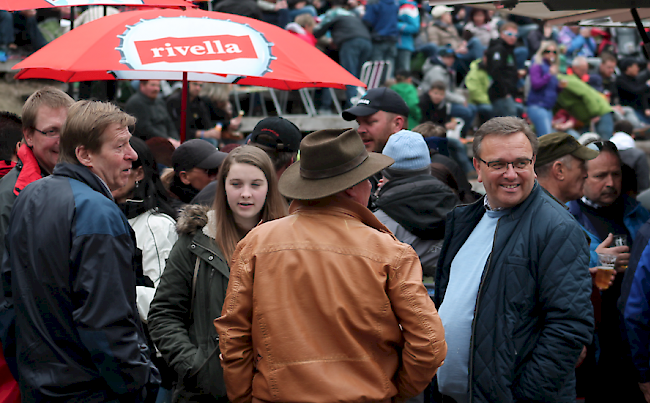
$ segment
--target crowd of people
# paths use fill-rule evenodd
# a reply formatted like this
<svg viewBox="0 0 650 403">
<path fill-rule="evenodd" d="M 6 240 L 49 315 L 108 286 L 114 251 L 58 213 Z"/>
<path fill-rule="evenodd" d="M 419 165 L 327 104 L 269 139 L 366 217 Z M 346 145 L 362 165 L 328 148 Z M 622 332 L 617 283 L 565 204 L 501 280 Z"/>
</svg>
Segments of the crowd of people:
<svg viewBox="0 0 650 403">
<path fill-rule="evenodd" d="M 322 129 L 304 136 L 296 125 L 280 116 L 261 119 L 245 141 L 217 147 L 205 139 L 195 138 L 176 146 L 164 136 L 138 137 L 139 120 L 110 102 L 75 100 L 60 90 L 45 86 L 26 99 L 21 116 L 0 114 L 3 161 L 0 194 L 1 273 L 0 338 L 4 360 L 0 368 L 2 398 L 7 402 L 60 400 L 85 402 L 308 401 L 510 402 L 521 401 L 648 401 L 650 384 L 647 379 L 650 336 L 647 279 L 650 275 L 650 214 L 633 184 L 650 181 L 650 172 L 637 169 L 648 156 L 635 146 L 631 122 L 619 121 L 611 140 L 559 132 L 538 136 L 525 120 L 512 116 L 490 118 L 474 132 L 471 161 L 485 194 L 475 193 L 464 172 L 441 141 L 448 129 L 428 121 L 408 130 L 409 106 L 394 90 L 384 87 L 368 91 L 358 104 L 343 111 L 342 119 L 358 123 L 358 129 Z M 614 262 L 602 281 L 605 255 Z M 139 82 L 141 94 L 153 82 Z"/>
<path fill-rule="evenodd" d="M 105 100 L 75 100 L 60 89 L 45 86 L 28 97 L 20 115 L 0 112 L 0 338 L 4 360 L 0 360 L 0 402 L 333 402 L 576 402 L 650 402 L 650 165 L 638 142 L 650 121 L 648 101 L 650 71 L 620 34 L 511 20 L 476 8 L 419 5 L 415 0 L 355 2 L 221 0 L 216 10 L 249 15 L 281 26 L 328 52 L 355 76 L 365 60 L 392 60 L 397 72 L 352 104 L 358 90 L 348 87 L 342 119 L 356 129 L 322 129 L 308 134 L 286 118 L 262 117 L 248 136 L 240 133 L 242 116 L 232 110 L 229 85 L 191 82 L 188 89 L 186 141 L 180 143 L 180 91 L 172 82 L 145 80 L 126 83 L 124 103 L 110 103 L 115 89 L 104 88 Z M 322 92 L 321 110 L 329 108 L 328 92 Z"/>
</svg>

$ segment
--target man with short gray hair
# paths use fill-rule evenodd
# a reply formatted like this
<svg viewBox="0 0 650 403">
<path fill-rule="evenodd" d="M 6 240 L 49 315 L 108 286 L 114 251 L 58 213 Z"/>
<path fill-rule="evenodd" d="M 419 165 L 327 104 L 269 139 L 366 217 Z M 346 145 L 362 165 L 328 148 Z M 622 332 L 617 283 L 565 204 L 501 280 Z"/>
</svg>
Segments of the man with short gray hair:
<svg viewBox="0 0 650 403">
<path fill-rule="evenodd" d="M 512 117 L 492 118 L 480 127 L 474 138 L 474 165 L 478 173 L 478 180 L 485 185 L 486 196 L 473 204 L 456 208 L 448 215 L 445 238 L 436 275 L 434 299 L 445 328 L 450 354 L 438 372 L 437 385 L 443 402 L 450 398 L 457 403 L 547 401 L 570 403 L 575 401 L 575 383 L 574 368 L 583 346 L 589 344 L 592 338 L 593 318 L 590 300 L 591 280 L 588 269 L 589 252 L 587 239 L 580 227 L 559 203 L 543 190 L 535 180 L 534 166 L 538 145 L 537 138 L 525 121 Z"/>
<path fill-rule="evenodd" d="M 110 103 L 79 101 L 71 107 L 60 135 L 60 161 L 49 176 L 33 183 L 21 192 L 13 207 L 4 247 L 5 253 L 2 269 L 5 297 L 15 303 L 16 354 L 21 396 L 24 401 L 139 402 L 156 394 L 161 378 L 151 361 L 136 305 L 136 246 L 134 234 L 126 218 L 114 202 L 111 192 L 125 185 L 129 179 L 132 163 L 138 157 L 129 144 L 129 128 L 136 120 Z"/>
<path fill-rule="evenodd" d="M 563 203 L 578 199 L 583 196 L 583 189 L 587 173 L 585 165 L 585 161 L 598 157 L 598 149 L 581 145 L 572 135 L 562 132 L 556 132 L 539 137 L 539 149 L 535 164 L 535 170 L 539 184 L 558 200 Z"/>
</svg>

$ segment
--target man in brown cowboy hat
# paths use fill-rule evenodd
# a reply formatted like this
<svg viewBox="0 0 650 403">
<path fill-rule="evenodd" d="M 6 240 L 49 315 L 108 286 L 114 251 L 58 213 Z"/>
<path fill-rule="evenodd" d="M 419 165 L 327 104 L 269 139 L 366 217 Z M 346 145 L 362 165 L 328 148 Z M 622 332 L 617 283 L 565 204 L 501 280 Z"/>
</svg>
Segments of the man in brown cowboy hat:
<svg viewBox="0 0 650 403">
<path fill-rule="evenodd" d="M 356 130 L 321 130 L 306 136 L 301 143 L 301 160 L 288 168 L 280 179 L 279 186 L 282 195 L 293 199 L 289 216 L 257 226 L 240 242 L 232 259 L 229 286 L 221 317 L 214 322 L 219 335 L 228 396 L 232 402 L 300 401 L 305 402 L 377 402 L 404 401 L 423 392 L 445 357 L 447 348 L 440 319 L 422 283 L 422 271 L 417 255 L 411 247 L 398 241 L 374 216 L 366 207 L 370 193 L 369 177 L 392 164 L 393 160 L 385 155 L 367 152 Z"/>
</svg>

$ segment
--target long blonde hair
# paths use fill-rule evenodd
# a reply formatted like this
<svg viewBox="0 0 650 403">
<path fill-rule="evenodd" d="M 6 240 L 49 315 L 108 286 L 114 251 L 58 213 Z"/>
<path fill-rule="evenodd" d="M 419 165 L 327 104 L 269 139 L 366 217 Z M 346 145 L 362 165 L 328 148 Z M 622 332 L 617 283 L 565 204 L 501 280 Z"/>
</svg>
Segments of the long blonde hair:
<svg viewBox="0 0 650 403">
<path fill-rule="evenodd" d="M 555 41 L 551 40 L 545 40 L 547 41 L 542 41 L 538 50 L 534 57 L 534 62 L 537 64 L 543 64 L 543 52 L 551 46 L 555 47 L 556 51 L 556 56 L 555 61 L 551 64 L 555 64 L 559 66 L 560 62 L 559 57 L 559 46 Z"/>
<path fill-rule="evenodd" d="M 236 225 L 232 211 L 227 201 L 225 186 L 225 180 L 233 164 L 239 163 L 252 165 L 260 169 L 265 175 L 268 185 L 266 200 L 260 214 L 261 221 L 268 221 L 286 216 L 288 212 L 286 201 L 279 191 L 277 175 L 270 159 L 264 151 L 254 146 L 246 145 L 235 148 L 230 152 L 221 165 L 217 178 L 217 185 L 214 206 L 216 220 L 216 242 L 229 263 L 237 244 L 246 234 Z"/>
</svg>

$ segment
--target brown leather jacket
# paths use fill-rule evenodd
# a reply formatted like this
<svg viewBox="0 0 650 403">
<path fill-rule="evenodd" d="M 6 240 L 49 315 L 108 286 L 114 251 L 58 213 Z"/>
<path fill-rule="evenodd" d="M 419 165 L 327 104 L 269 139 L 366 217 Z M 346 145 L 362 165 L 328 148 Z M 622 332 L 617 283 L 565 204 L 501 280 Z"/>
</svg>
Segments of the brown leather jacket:
<svg viewBox="0 0 650 403">
<path fill-rule="evenodd" d="M 442 324 L 422 282 L 422 272 L 418 257 L 411 247 L 398 241 L 375 217 L 368 209 L 353 201 L 336 196 L 315 202 L 294 201 L 287 217 L 263 224 L 251 231 L 239 244 L 231 262 L 230 282 L 221 317 L 214 321 L 219 335 L 227 392 L 232 402 L 269 401 L 286 402 L 376 402 L 389 400 L 403 401 L 422 392 L 442 363 L 447 351 Z"/>
</svg>

